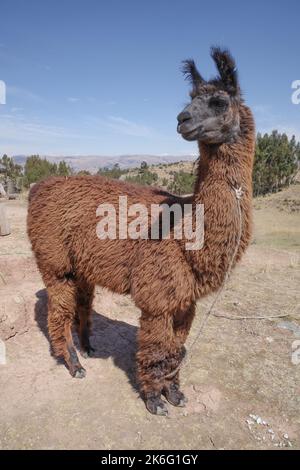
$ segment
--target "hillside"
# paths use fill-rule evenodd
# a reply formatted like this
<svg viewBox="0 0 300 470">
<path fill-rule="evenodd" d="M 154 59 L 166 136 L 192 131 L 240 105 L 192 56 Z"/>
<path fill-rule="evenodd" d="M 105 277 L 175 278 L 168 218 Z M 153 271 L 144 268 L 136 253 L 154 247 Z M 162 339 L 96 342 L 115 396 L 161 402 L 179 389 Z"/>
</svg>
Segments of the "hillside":
<svg viewBox="0 0 300 470">
<path fill-rule="evenodd" d="M 195 170 L 195 165 L 196 159 L 193 161 L 181 161 L 173 163 L 165 164 L 161 163 L 157 165 L 148 165 L 148 171 L 157 176 L 157 180 L 153 182 L 153 185 L 158 186 L 162 188 L 172 190 L 172 184 L 177 175 L 181 172 L 183 172 L 189 175 L 193 174 Z M 141 173 L 139 168 L 128 169 L 128 171 L 126 174 L 122 175 L 120 179 L 124 180 L 129 178 L 135 178 Z"/>
<path fill-rule="evenodd" d="M 196 158 L 192 155 L 184 155 L 180 156 L 176 155 L 147 155 L 141 154 L 139 155 L 100 156 L 55 156 L 41 155 L 41 157 L 45 158 L 53 163 L 57 163 L 63 160 L 72 167 L 74 171 L 87 170 L 95 174 L 99 168 L 107 167 L 111 167 L 117 163 L 122 168 L 134 168 L 139 167 L 142 162 L 145 161 L 150 165 L 166 164 L 181 161 L 190 161 Z M 13 157 L 14 161 L 19 164 L 24 165 L 27 156 L 23 155 L 18 155 Z"/>
</svg>

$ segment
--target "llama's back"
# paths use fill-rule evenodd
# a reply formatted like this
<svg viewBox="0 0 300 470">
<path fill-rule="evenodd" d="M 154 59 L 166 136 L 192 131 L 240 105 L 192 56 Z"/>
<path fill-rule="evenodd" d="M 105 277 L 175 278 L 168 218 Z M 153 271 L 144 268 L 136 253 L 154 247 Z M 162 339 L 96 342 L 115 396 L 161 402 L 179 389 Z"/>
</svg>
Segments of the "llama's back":
<svg viewBox="0 0 300 470">
<path fill-rule="evenodd" d="M 115 280 L 114 290 L 120 292 L 127 289 L 128 267 L 137 245 L 136 240 L 99 240 L 96 231 L 97 223 L 96 210 L 100 204 L 113 204 L 118 212 L 119 196 L 128 196 L 128 205 L 136 203 L 142 203 L 149 207 L 151 203 L 160 203 L 166 201 L 169 197 L 168 193 L 152 188 L 147 188 L 96 176 L 52 177 L 37 184 L 30 190 L 27 226 L 29 238 L 40 270 L 45 281 L 50 275 L 63 276 L 74 269 L 83 276 L 97 279 L 97 283 L 107 286 L 111 279 Z"/>
<path fill-rule="evenodd" d="M 70 177 L 51 177 L 38 183 L 31 188 L 29 195 L 28 219 L 27 223 L 29 239 L 34 244 L 40 236 L 47 233 L 49 238 L 53 232 L 65 234 L 71 229 L 83 227 L 86 223 L 89 227 L 92 218 L 96 229 L 96 209 L 101 204 L 110 204 L 115 207 L 118 214 L 120 196 L 127 196 L 128 205 L 137 203 L 141 203 L 150 208 L 150 205 L 155 203 L 159 204 L 164 202 L 171 203 L 177 202 L 177 198 L 157 188 L 147 187 L 110 179 L 99 176 L 74 176 Z"/>
</svg>

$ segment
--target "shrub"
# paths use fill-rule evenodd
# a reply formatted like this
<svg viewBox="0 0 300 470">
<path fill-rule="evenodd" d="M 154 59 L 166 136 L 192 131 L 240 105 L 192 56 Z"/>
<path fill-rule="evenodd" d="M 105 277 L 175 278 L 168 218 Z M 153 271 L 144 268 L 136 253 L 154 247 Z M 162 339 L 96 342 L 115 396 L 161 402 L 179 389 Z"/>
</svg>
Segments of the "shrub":
<svg viewBox="0 0 300 470">
<path fill-rule="evenodd" d="M 299 167 L 300 157 L 300 144 L 296 142 L 295 137 L 289 139 L 286 134 L 281 134 L 274 130 L 270 135 L 266 134 L 263 136 L 259 133 L 257 138 L 255 159 L 253 177 L 253 188 L 255 196 L 278 191 L 282 188 L 291 184 L 294 180 Z"/>
</svg>

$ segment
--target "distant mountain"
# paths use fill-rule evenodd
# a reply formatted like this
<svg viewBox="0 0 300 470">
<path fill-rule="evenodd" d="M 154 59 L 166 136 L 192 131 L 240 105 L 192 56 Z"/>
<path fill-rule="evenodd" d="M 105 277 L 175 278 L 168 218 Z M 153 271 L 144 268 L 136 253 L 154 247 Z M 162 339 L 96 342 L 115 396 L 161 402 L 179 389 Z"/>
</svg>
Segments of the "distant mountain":
<svg viewBox="0 0 300 470">
<path fill-rule="evenodd" d="M 107 167 L 111 168 L 114 164 L 119 164 L 121 168 L 134 168 L 140 166 L 141 162 L 146 161 L 148 165 L 167 164 L 182 161 L 186 162 L 196 160 L 197 156 L 195 155 L 166 155 L 168 154 L 160 155 L 131 155 L 109 156 L 54 156 L 42 155 L 40 156 L 52 162 L 58 162 L 62 160 L 66 161 L 75 171 L 86 170 L 90 171 L 91 173 L 95 173 L 101 167 Z M 27 156 L 23 155 L 17 155 L 13 157 L 15 162 L 24 166 Z"/>
<path fill-rule="evenodd" d="M 27 156 L 23 155 L 14 155 L 13 158 L 14 162 L 18 164 L 23 165 L 25 163 Z"/>
</svg>

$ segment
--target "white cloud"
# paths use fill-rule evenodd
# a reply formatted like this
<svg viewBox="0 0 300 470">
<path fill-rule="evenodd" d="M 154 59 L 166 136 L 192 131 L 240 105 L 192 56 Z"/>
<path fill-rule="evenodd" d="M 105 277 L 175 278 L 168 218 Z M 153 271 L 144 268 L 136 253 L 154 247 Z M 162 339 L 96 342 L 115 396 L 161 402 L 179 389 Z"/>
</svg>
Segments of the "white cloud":
<svg viewBox="0 0 300 470">
<path fill-rule="evenodd" d="M 75 129 L 71 129 L 46 123 L 38 119 L 27 119 L 20 114 L 0 114 L 0 132 L 1 152 L 12 153 L 48 153 L 55 149 L 59 151 L 64 151 L 67 142 L 78 142 L 78 140 L 84 140 L 87 142 L 92 140 L 96 137 L 88 135 L 83 135 Z M 76 144 L 72 146 L 76 148 Z"/>
<path fill-rule="evenodd" d="M 100 118 L 93 116 L 85 116 L 84 120 L 85 124 L 88 128 L 93 130 L 98 133 L 100 129 L 104 129 L 103 134 L 107 134 L 107 131 L 110 130 L 115 134 L 124 135 L 131 137 L 152 137 L 155 135 L 157 135 L 151 127 L 125 119 L 125 118 L 117 116 L 109 116 L 106 118 Z"/>
<path fill-rule="evenodd" d="M 58 126 L 46 125 L 38 121 L 30 121 L 26 120 L 23 116 L 11 114 L 2 114 L 0 117 L 0 139 L 3 140 L 14 139 L 18 139 L 18 141 L 30 141 L 37 137 L 41 135 L 45 137 L 56 137 L 65 136 L 74 137 L 77 135 L 75 133 L 71 135 L 66 134 L 66 130 L 63 128 Z"/>
<path fill-rule="evenodd" d="M 281 133 L 286 133 L 290 138 L 295 134 L 296 139 L 300 141 L 300 129 L 298 129 L 291 123 L 286 121 L 286 119 L 276 112 L 274 112 L 271 106 L 265 105 L 254 105 L 253 110 L 257 126 L 257 131 L 263 134 L 266 133 L 270 133 L 274 130 L 277 130 Z"/>
<path fill-rule="evenodd" d="M 12 112 L 10 113 L 21 113 L 23 110 L 23 108 L 19 107 L 12 107 L 10 111 Z"/>
<path fill-rule="evenodd" d="M 150 127 L 119 117 L 113 116 L 109 116 L 108 120 L 106 125 L 118 133 L 125 135 L 133 136 L 138 137 L 147 137 L 151 136 L 153 131 Z"/>
<path fill-rule="evenodd" d="M 79 101 L 79 98 L 75 97 L 68 97 L 67 100 L 71 103 L 75 103 Z"/>
<path fill-rule="evenodd" d="M 8 97 L 10 95 L 19 99 L 24 100 L 32 101 L 42 103 L 44 100 L 38 95 L 28 90 L 21 87 L 7 85 L 7 93 Z"/>
</svg>

